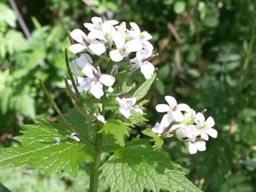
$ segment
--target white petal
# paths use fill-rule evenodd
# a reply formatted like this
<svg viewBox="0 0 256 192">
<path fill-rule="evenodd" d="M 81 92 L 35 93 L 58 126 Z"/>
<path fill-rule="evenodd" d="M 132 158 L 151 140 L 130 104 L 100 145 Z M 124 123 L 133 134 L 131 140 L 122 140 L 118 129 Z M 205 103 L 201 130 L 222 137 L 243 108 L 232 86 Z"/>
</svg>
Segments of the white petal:
<svg viewBox="0 0 256 192">
<path fill-rule="evenodd" d="M 195 143 L 196 147 L 198 150 L 199 151 L 205 151 L 206 149 L 206 145 L 205 141 L 196 141 Z"/>
<path fill-rule="evenodd" d="M 205 118 L 203 114 L 204 113 L 200 113 L 200 112 L 196 114 L 196 122 L 199 124 L 201 124 L 205 122 Z"/>
<path fill-rule="evenodd" d="M 91 19 L 92 23 L 98 26 L 102 24 L 102 19 L 99 17 L 92 17 Z"/>
<path fill-rule="evenodd" d="M 119 22 L 116 20 L 109 20 L 104 23 L 109 24 L 113 26 L 113 25 L 117 25 Z"/>
<path fill-rule="evenodd" d="M 143 47 L 147 54 L 145 55 L 148 57 L 152 55 L 153 49 L 153 45 L 148 41 L 143 41 Z"/>
<path fill-rule="evenodd" d="M 207 141 L 209 138 L 209 136 L 204 132 L 202 132 L 200 136 L 201 136 L 201 138 Z"/>
<path fill-rule="evenodd" d="M 131 114 L 130 110 L 122 109 L 124 108 L 119 108 L 119 112 L 125 117 L 128 119 L 131 115 Z"/>
<path fill-rule="evenodd" d="M 87 47 L 81 44 L 72 44 L 69 48 L 69 49 L 72 53 L 76 54 L 84 50 L 85 49 L 87 49 Z"/>
<path fill-rule="evenodd" d="M 186 104 L 181 103 L 183 104 L 179 104 L 176 106 L 176 110 L 188 112 L 191 111 L 191 108 Z"/>
<path fill-rule="evenodd" d="M 184 120 L 184 115 L 179 111 L 172 111 L 172 113 L 173 117 L 176 122 L 180 122 Z"/>
<path fill-rule="evenodd" d="M 141 71 L 145 78 L 146 79 L 147 79 L 151 78 L 155 70 L 155 69 L 154 65 L 147 61 L 143 63 L 141 67 Z"/>
<path fill-rule="evenodd" d="M 86 28 L 90 31 L 94 30 L 95 29 L 95 25 L 91 23 L 84 23 L 84 27 Z"/>
<path fill-rule="evenodd" d="M 162 126 L 167 127 L 174 121 L 172 120 L 174 120 L 172 115 L 168 113 L 164 115 L 160 123 Z"/>
<path fill-rule="evenodd" d="M 137 114 L 143 114 L 143 110 L 138 106 L 136 106 L 138 105 L 134 106 L 134 112 Z"/>
<path fill-rule="evenodd" d="M 136 98 L 132 97 L 133 98 L 124 98 L 124 102 L 125 101 L 127 105 L 131 106 L 135 105 L 136 101 Z"/>
<path fill-rule="evenodd" d="M 80 29 L 76 29 L 71 32 L 70 33 L 71 38 L 78 42 L 82 44 L 84 44 L 84 40 L 88 39 L 87 38 L 86 34 L 81 30 Z"/>
<path fill-rule="evenodd" d="M 109 87 L 110 87 L 114 84 L 115 80 L 115 79 L 116 78 L 111 75 L 105 74 L 101 74 L 100 77 L 99 81 L 103 84 Z"/>
<path fill-rule="evenodd" d="M 87 63 L 92 63 L 92 61 L 91 57 L 87 54 L 83 54 L 78 57 L 79 58 L 74 59 L 71 63 L 71 72 L 77 75 L 81 74 L 80 73 L 80 71 L 86 64 Z"/>
<path fill-rule="evenodd" d="M 85 78 L 81 83 L 80 81 L 80 86 L 78 88 L 87 92 L 91 87 L 94 81 L 93 78 L 90 78 L 89 77 Z"/>
<path fill-rule="evenodd" d="M 70 138 L 76 140 L 78 142 L 81 140 L 79 139 L 77 133 L 71 133 L 70 136 Z"/>
<path fill-rule="evenodd" d="M 205 122 L 205 125 L 210 128 L 214 126 L 215 124 L 215 123 L 214 119 L 210 116 L 210 118 L 209 116 Z"/>
<path fill-rule="evenodd" d="M 94 41 L 96 42 L 93 42 L 88 46 L 91 52 L 97 55 L 99 55 L 103 54 L 106 50 L 105 45 L 102 43 L 98 41 Z"/>
<path fill-rule="evenodd" d="M 196 154 L 197 152 L 197 148 L 195 144 L 190 142 L 188 142 L 188 147 L 190 155 L 191 154 Z"/>
<path fill-rule="evenodd" d="M 195 138 L 195 130 L 194 126 L 184 126 L 183 128 L 177 129 L 176 134 L 180 137 L 185 138 L 189 138 L 190 140 L 194 140 Z"/>
<path fill-rule="evenodd" d="M 176 107 L 177 103 L 176 99 L 174 97 L 170 96 L 165 96 L 165 99 L 166 101 L 169 105 L 172 111 L 175 107 Z"/>
<path fill-rule="evenodd" d="M 93 78 L 95 77 L 95 73 L 99 73 L 98 72 L 94 66 L 88 63 L 86 63 L 82 70 L 83 74 L 84 74 L 88 77 Z"/>
<path fill-rule="evenodd" d="M 208 128 L 208 130 L 207 128 L 205 132 L 210 136 L 214 138 L 217 138 L 218 133 L 215 129 L 211 128 Z"/>
<path fill-rule="evenodd" d="M 142 39 L 144 40 L 148 40 L 152 39 L 152 36 L 147 32 L 145 31 L 141 33 Z"/>
<path fill-rule="evenodd" d="M 127 52 L 130 53 L 130 52 L 134 52 L 138 51 L 142 49 L 142 46 L 141 41 L 134 39 L 132 40 L 131 40 L 127 42 L 126 41 L 125 47 Z"/>
<path fill-rule="evenodd" d="M 118 49 L 122 49 L 124 47 L 125 43 L 125 38 L 124 37 L 121 33 L 117 32 L 113 32 L 112 34 L 112 38 L 117 48 Z"/>
<path fill-rule="evenodd" d="M 89 32 L 88 37 L 90 40 L 101 39 L 99 40 L 104 40 L 104 38 L 105 40 L 104 35 L 102 31 L 92 29 L 90 33 Z"/>
<path fill-rule="evenodd" d="M 164 132 L 165 126 L 164 128 L 161 124 L 157 123 L 156 123 L 152 129 L 152 131 L 156 133 L 161 134 Z"/>
<path fill-rule="evenodd" d="M 105 116 L 103 116 L 99 114 L 94 113 L 95 117 L 96 115 L 97 120 L 103 123 L 106 123 L 106 121 L 104 117 Z"/>
<path fill-rule="evenodd" d="M 133 22 L 130 22 L 130 25 L 134 32 L 138 33 L 138 35 L 141 31 L 137 24 Z"/>
<path fill-rule="evenodd" d="M 100 99 L 104 94 L 103 89 L 103 85 L 101 83 L 95 82 L 96 83 L 92 84 L 92 86 L 90 90 L 91 93 L 95 98 Z"/>
<path fill-rule="evenodd" d="M 156 105 L 156 111 L 159 112 L 166 112 L 170 111 L 170 107 L 166 104 L 160 104 Z"/>
<path fill-rule="evenodd" d="M 123 57 L 120 52 L 119 50 L 113 50 L 111 51 L 110 51 L 109 55 L 112 60 L 112 61 L 117 62 L 121 61 L 123 58 Z"/>
</svg>

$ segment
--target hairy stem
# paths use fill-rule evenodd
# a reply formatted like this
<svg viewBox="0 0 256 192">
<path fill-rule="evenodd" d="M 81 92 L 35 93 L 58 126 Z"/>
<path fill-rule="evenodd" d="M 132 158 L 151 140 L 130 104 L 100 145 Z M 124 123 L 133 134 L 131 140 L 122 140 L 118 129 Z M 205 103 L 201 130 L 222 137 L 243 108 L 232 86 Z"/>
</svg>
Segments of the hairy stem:
<svg viewBox="0 0 256 192">
<path fill-rule="evenodd" d="M 98 133 L 100 129 L 100 125 L 99 127 L 98 125 L 97 132 L 95 140 L 95 145 L 96 153 L 94 162 L 91 166 L 90 175 L 90 187 L 89 192 L 96 192 L 98 191 L 98 187 L 99 171 L 100 162 L 101 154 L 102 136 L 102 134 L 100 133 Z"/>
</svg>

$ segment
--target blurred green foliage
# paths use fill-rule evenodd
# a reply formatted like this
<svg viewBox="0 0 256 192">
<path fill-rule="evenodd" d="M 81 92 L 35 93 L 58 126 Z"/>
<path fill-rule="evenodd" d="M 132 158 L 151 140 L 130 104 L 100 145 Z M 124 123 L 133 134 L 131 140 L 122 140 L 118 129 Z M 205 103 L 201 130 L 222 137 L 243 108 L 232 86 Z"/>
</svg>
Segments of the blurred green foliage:
<svg viewBox="0 0 256 192">
<path fill-rule="evenodd" d="M 164 144 L 171 158 L 186 168 L 189 178 L 206 192 L 226 191 L 252 192 L 256 190 L 256 128 L 256 16 L 256 0 L 108 0 L 93 0 L 71 1 L 56 0 L 32 1 L 19 0 L 17 4 L 32 35 L 26 40 L 15 15 L 6 0 L 0 3 L 0 132 L 2 136 L 0 142 L 4 143 L 4 133 L 17 134 L 20 125 L 25 122 L 30 121 L 37 115 L 54 115 L 52 108 L 46 99 L 36 79 L 42 79 L 55 98 L 60 107 L 65 111 L 70 102 L 62 90 L 65 69 L 63 49 L 69 46 L 68 31 L 76 27 L 82 28 L 82 23 L 87 21 L 93 16 L 97 15 L 110 19 L 133 21 L 152 34 L 155 51 L 158 55 L 152 61 L 158 69 L 158 79 L 149 97 L 150 101 L 148 105 L 152 110 L 149 116 L 152 124 L 159 119 L 154 110 L 155 104 L 163 101 L 163 96 L 169 94 L 175 96 L 179 102 L 186 102 L 198 111 L 202 111 L 207 108 L 207 115 L 213 115 L 220 137 L 207 145 L 208 151 L 192 156 L 188 155 L 185 147 L 178 141 L 171 138 Z"/>
</svg>

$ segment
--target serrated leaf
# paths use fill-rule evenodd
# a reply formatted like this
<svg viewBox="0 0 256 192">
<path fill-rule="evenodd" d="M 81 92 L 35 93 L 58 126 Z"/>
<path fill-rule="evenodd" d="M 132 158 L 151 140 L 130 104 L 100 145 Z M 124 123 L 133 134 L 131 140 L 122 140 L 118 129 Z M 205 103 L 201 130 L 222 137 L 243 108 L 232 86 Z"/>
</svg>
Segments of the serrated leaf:
<svg viewBox="0 0 256 192">
<path fill-rule="evenodd" d="M 119 149 L 115 151 L 114 155 L 101 167 L 102 172 L 100 177 L 105 184 L 109 186 L 110 190 L 113 192 L 119 191 L 126 192 L 143 192 L 145 189 L 149 191 L 158 192 L 161 190 L 166 190 L 172 192 L 182 191 L 187 192 L 197 192 L 201 191 L 195 186 L 186 178 L 178 165 L 170 161 L 168 157 L 163 152 L 154 150 L 152 148 L 149 144 L 142 143 L 141 141 L 136 141 L 129 145 L 124 148 Z"/>
<path fill-rule="evenodd" d="M 151 78 L 146 81 L 134 92 L 133 97 L 134 97 L 138 100 L 137 101 L 143 98 L 148 92 L 156 77 L 156 74 L 154 74 Z"/>
<path fill-rule="evenodd" d="M 80 139 L 85 139 L 91 142 L 94 141 L 96 129 L 96 127 L 91 124 L 89 118 L 89 116 L 87 119 L 79 113 L 73 108 L 68 110 L 68 115 L 65 117 L 67 120 L 76 131 L 79 136 Z M 62 125 L 62 126 L 66 127 L 65 122 L 64 124 L 60 118 L 59 120 Z"/>
<path fill-rule="evenodd" d="M 113 135 L 114 139 L 115 139 L 115 143 L 123 147 L 124 145 L 125 147 L 125 141 L 124 137 L 129 135 L 128 126 L 127 128 L 126 124 L 119 120 L 115 120 L 111 119 L 107 121 L 103 126 L 102 132 L 106 134 L 110 134 Z"/>
<path fill-rule="evenodd" d="M 39 120 L 37 124 L 31 125 L 26 125 L 22 135 L 17 137 L 16 139 L 21 142 L 21 146 L 17 147 L 6 148 L 0 156 L 0 166 L 13 165 L 19 166 L 20 165 L 29 165 L 35 168 L 39 168 L 48 173 L 54 172 L 56 171 L 61 172 L 63 171 L 72 175 L 76 175 L 78 168 L 80 163 L 92 160 L 92 152 L 87 145 L 81 142 L 77 142 L 69 138 L 69 132 L 59 123 L 55 123 L 44 120 Z"/>
<path fill-rule="evenodd" d="M 151 137 L 151 141 L 154 142 L 154 147 L 158 149 L 161 149 L 164 142 L 162 136 L 161 138 L 158 134 L 154 133 L 151 129 L 147 129 L 142 131 L 143 134 L 148 136 Z"/>
</svg>

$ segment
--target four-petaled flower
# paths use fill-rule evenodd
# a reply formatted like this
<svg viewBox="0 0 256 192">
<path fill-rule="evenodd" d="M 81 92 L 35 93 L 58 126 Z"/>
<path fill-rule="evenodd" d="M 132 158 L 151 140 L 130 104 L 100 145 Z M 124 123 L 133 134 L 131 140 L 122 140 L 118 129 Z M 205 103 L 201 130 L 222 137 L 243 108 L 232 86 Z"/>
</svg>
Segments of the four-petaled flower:
<svg viewBox="0 0 256 192">
<path fill-rule="evenodd" d="M 139 114 L 143 114 L 143 112 L 136 104 L 135 106 L 136 102 L 136 98 L 132 97 L 133 98 L 121 98 L 117 97 L 116 100 L 119 106 L 119 111 L 122 115 L 128 119 L 132 114 L 133 113 Z"/>
<path fill-rule="evenodd" d="M 101 74 L 100 70 L 98 67 L 97 69 L 92 65 L 88 63 L 87 63 L 82 70 L 83 74 L 87 76 L 87 79 L 86 77 L 81 85 L 81 86 L 84 90 L 90 92 L 95 98 L 100 99 L 104 94 L 103 89 L 103 85 L 110 87 L 114 84 L 116 78 L 111 75 L 107 74 Z"/>
</svg>

